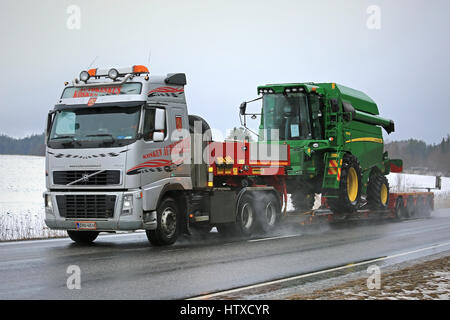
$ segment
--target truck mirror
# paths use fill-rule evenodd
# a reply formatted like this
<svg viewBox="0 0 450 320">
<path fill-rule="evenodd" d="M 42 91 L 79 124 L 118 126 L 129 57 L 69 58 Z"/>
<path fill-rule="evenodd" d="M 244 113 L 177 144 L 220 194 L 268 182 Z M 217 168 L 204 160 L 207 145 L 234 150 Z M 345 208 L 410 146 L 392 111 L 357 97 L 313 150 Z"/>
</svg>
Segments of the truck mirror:
<svg viewBox="0 0 450 320">
<path fill-rule="evenodd" d="M 55 112 L 51 111 L 48 113 L 46 129 L 46 142 L 50 134 L 50 129 L 51 131 L 52 124 L 54 113 Z"/>
<path fill-rule="evenodd" d="M 153 134 L 153 141 L 156 142 L 160 142 L 164 140 L 164 132 L 159 131 L 155 131 Z"/>
<path fill-rule="evenodd" d="M 244 102 L 242 104 L 241 102 L 240 109 L 240 113 L 241 115 L 245 115 L 246 109 L 246 104 L 248 103 Z"/>
<path fill-rule="evenodd" d="M 154 130 L 156 131 L 165 130 L 165 109 L 157 108 L 155 111 L 155 123 Z"/>
</svg>

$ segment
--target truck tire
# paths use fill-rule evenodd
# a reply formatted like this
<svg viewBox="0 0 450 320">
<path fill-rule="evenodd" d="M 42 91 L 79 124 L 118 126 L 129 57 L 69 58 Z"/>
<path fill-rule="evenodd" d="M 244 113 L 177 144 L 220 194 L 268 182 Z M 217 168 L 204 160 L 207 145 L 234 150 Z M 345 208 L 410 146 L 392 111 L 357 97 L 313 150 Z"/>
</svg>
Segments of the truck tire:
<svg viewBox="0 0 450 320">
<path fill-rule="evenodd" d="M 175 200 L 169 197 L 165 197 L 162 201 L 158 207 L 157 212 L 157 228 L 154 230 L 146 230 L 146 234 L 149 241 L 152 245 L 159 246 L 170 245 L 176 242 L 178 236 L 179 230 L 179 210 Z"/>
<path fill-rule="evenodd" d="M 355 212 L 358 208 L 361 197 L 361 168 L 358 159 L 354 156 L 350 154 L 344 155 L 341 171 L 340 183 L 338 193 L 338 198 L 329 198 L 328 203 L 332 211 L 336 213 L 348 213 Z"/>
<path fill-rule="evenodd" d="M 237 228 L 242 236 L 247 237 L 251 235 L 254 231 L 257 225 L 257 221 L 255 203 L 254 198 L 247 192 L 242 195 L 239 201 L 238 205 L 238 209 L 236 219 Z"/>
<path fill-rule="evenodd" d="M 291 202 L 294 207 L 296 211 L 308 211 L 312 209 L 314 205 L 315 199 L 315 194 L 313 193 L 308 194 L 301 191 L 297 191 L 293 194 L 291 194 Z"/>
<path fill-rule="evenodd" d="M 67 230 L 68 235 L 70 239 L 77 243 L 82 244 L 89 244 L 93 242 L 97 237 L 99 233 L 98 231 L 79 231 Z"/>
<path fill-rule="evenodd" d="M 258 224 L 264 233 L 267 233 L 273 230 L 276 226 L 281 214 L 281 208 L 279 199 L 272 193 L 268 193 L 262 200 L 255 203 L 255 206 L 257 213 Z"/>
<path fill-rule="evenodd" d="M 383 174 L 376 173 L 370 177 L 368 184 L 367 191 L 367 201 L 370 208 L 374 210 L 381 209 L 385 209 L 388 207 L 389 197 L 389 184 L 387 179 Z"/>
</svg>

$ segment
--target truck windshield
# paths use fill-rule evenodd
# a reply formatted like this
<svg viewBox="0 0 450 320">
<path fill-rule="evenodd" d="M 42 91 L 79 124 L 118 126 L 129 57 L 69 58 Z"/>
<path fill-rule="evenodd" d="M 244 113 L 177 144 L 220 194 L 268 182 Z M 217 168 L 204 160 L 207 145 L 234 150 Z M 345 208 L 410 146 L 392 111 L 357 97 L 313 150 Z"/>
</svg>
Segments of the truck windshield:
<svg viewBox="0 0 450 320">
<path fill-rule="evenodd" d="M 265 94 L 263 97 L 263 121 L 265 132 L 265 141 L 276 140 L 276 131 L 278 131 L 279 140 L 297 140 L 310 139 L 312 138 L 310 124 L 309 109 L 306 95 L 302 93 L 291 93 L 289 94 Z"/>
<path fill-rule="evenodd" d="M 49 147 L 54 148 L 85 148 L 108 147 L 115 147 L 127 145 L 135 141 L 137 134 L 139 123 L 141 107 L 94 107 L 92 108 L 86 108 L 68 109 L 57 111 L 54 118 L 51 131 L 48 142 Z"/>
</svg>

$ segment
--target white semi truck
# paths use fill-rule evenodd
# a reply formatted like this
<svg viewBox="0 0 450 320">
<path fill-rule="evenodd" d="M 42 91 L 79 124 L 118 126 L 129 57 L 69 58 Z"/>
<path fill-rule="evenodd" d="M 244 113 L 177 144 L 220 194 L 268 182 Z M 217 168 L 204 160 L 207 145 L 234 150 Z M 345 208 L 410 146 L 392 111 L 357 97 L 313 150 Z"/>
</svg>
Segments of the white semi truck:
<svg viewBox="0 0 450 320">
<path fill-rule="evenodd" d="M 185 94 L 186 76 L 182 72 L 153 77 L 145 66 L 136 65 L 128 68 L 94 69 L 84 71 L 70 83 L 66 82 L 61 96 L 54 108 L 48 113 L 46 143 L 46 188 L 45 194 L 46 223 L 49 228 L 66 230 L 71 239 L 80 243 L 89 243 L 95 240 L 99 232 L 145 229 L 150 242 L 155 245 L 166 245 L 174 243 L 180 233 L 191 233 L 193 229 L 207 232 L 214 226 L 222 233 L 239 233 L 248 235 L 258 229 L 270 230 L 279 219 L 283 202 L 283 186 L 275 177 L 285 175 L 285 167 L 289 165 L 289 147 L 276 145 L 277 150 L 265 158 L 257 151 L 258 145 L 245 142 L 212 143 L 208 124 L 200 117 L 188 115 Z M 258 183 L 249 177 L 259 175 L 273 178 L 270 183 Z"/>
</svg>

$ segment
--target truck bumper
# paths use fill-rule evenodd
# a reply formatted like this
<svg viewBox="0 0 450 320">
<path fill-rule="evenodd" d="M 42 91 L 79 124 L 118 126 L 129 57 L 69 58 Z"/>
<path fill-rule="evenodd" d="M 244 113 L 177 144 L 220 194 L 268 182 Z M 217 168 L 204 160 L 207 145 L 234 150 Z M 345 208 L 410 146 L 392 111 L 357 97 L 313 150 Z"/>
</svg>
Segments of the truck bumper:
<svg viewBox="0 0 450 320">
<path fill-rule="evenodd" d="M 143 220 L 142 199 L 141 190 L 135 190 L 123 192 L 66 192 L 50 191 L 44 193 L 46 218 L 45 223 L 50 229 L 69 230 L 78 230 L 78 222 L 95 222 L 96 231 L 132 231 L 140 229 L 144 229 L 151 230 L 156 228 L 156 220 L 150 222 L 147 213 L 145 226 Z M 92 205 L 93 198 L 96 201 L 101 201 L 105 195 L 114 202 L 109 205 L 109 213 L 104 217 L 98 217 L 99 212 L 95 210 L 103 210 L 103 203 L 97 206 Z M 89 200 L 84 200 L 86 196 L 90 196 Z M 63 200 L 61 199 L 71 199 L 71 201 Z M 78 199 L 74 203 L 73 199 Z"/>
</svg>

